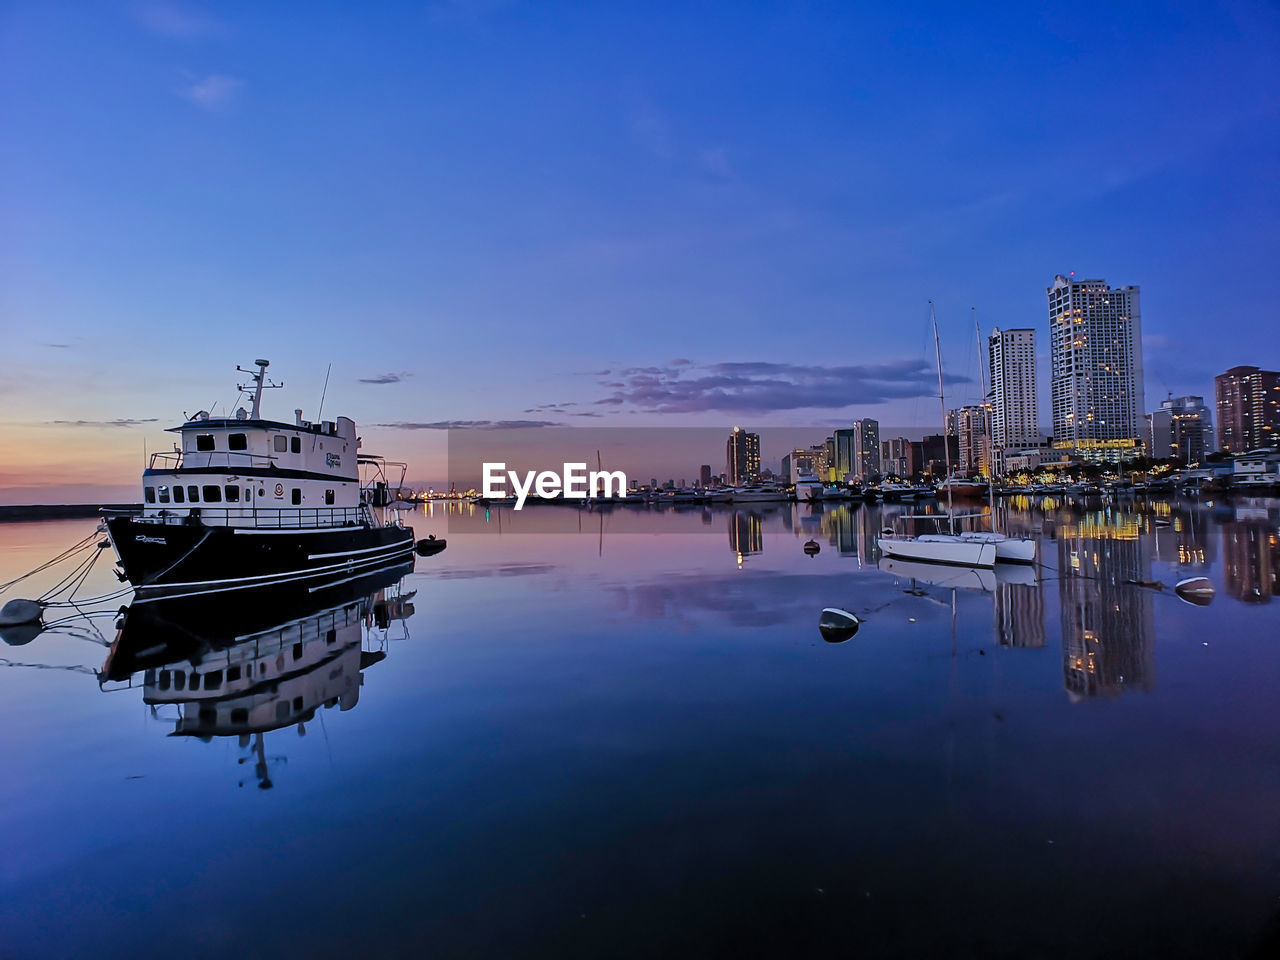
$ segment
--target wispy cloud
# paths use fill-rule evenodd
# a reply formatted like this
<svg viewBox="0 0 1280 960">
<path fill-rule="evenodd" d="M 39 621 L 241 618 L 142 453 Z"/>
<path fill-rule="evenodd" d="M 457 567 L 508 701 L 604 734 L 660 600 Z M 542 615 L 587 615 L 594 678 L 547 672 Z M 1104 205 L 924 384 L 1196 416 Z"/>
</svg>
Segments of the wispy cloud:
<svg viewBox="0 0 1280 960">
<path fill-rule="evenodd" d="M 110 420 L 54 420 L 46 422 L 55 425 L 82 427 L 129 427 L 158 422 L 158 418 L 147 418 L 137 419 L 122 418 Z"/>
<path fill-rule="evenodd" d="M 600 384 L 614 389 L 613 393 L 594 402 L 596 406 L 630 406 L 649 413 L 690 413 L 711 411 L 757 413 L 805 408 L 833 409 L 934 395 L 936 373 L 922 360 L 896 360 L 874 364 L 835 366 L 763 362 L 728 362 L 702 366 L 675 362 L 664 367 L 638 367 L 621 371 L 621 379 Z M 951 383 L 970 383 L 969 377 L 948 375 Z"/>
<path fill-rule="evenodd" d="M 212 112 L 227 109 L 233 104 L 244 86 L 244 81 L 236 77 L 223 74 L 211 74 L 182 85 L 178 91 L 180 96 L 199 107 Z"/>
<path fill-rule="evenodd" d="M 405 379 L 409 378 L 412 374 L 405 372 L 399 373 L 388 373 L 368 378 L 360 378 L 358 382 L 368 384 L 390 384 L 402 382 Z"/>
<path fill-rule="evenodd" d="M 430 422 L 396 422 L 375 424 L 379 427 L 406 430 L 446 430 L 469 429 L 516 429 L 561 426 L 559 422 L 544 420 L 447 420 Z"/>
<path fill-rule="evenodd" d="M 214 36 L 222 33 L 225 27 L 221 22 L 203 13 L 191 5 L 157 0 L 157 2 L 140 3 L 133 8 L 134 17 L 143 28 L 154 35 L 170 39 L 191 40 Z"/>
</svg>

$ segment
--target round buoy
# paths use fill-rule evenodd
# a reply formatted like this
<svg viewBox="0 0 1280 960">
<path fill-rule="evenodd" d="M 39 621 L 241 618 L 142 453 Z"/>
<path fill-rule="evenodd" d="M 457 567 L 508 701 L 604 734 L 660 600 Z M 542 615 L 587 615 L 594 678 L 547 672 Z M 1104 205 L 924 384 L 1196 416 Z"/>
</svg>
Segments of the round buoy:
<svg viewBox="0 0 1280 960">
<path fill-rule="evenodd" d="M 10 626 L 38 622 L 43 608 L 37 601 L 16 598 L 7 602 L 0 610 L 0 626 Z"/>
<path fill-rule="evenodd" d="M 803 549 L 806 555 L 812 557 L 818 554 L 821 548 L 819 543 L 817 541 L 810 539 L 803 544 Z"/>
<path fill-rule="evenodd" d="M 824 639 L 829 643 L 841 643 L 847 641 L 855 635 L 860 625 L 860 621 L 856 615 L 849 611 L 839 608 L 824 608 L 821 614 L 819 624 L 819 629 Z"/>
<path fill-rule="evenodd" d="M 20 646 L 28 643 L 36 637 L 43 629 L 43 624 L 38 621 L 11 625 L 0 626 L 0 638 L 7 646 Z"/>
<path fill-rule="evenodd" d="M 1178 582 L 1174 588 L 1176 595 L 1184 601 L 1192 605 L 1206 606 L 1213 601 L 1215 590 L 1211 581 L 1204 577 L 1192 577 Z"/>
</svg>

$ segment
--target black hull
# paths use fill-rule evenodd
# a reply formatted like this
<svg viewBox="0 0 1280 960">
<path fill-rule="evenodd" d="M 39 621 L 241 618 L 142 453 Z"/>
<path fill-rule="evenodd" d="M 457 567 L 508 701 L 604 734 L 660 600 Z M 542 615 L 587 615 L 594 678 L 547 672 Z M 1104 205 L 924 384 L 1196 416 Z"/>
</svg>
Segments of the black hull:
<svg viewBox="0 0 1280 960">
<path fill-rule="evenodd" d="M 309 583 L 360 576 L 393 562 L 413 560 L 414 539 L 411 527 L 337 527 L 323 530 L 255 529 L 219 526 L 144 523 L 133 516 L 115 516 L 107 519 L 108 531 L 126 578 L 132 584 L 139 599 L 200 593 L 217 593 L 293 583 Z"/>
</svg>

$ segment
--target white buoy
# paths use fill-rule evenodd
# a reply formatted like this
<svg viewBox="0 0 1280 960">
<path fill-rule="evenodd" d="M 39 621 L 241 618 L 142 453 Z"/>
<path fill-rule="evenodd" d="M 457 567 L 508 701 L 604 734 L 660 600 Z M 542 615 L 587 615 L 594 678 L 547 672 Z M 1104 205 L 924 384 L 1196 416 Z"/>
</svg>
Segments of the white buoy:
<svg viewBox="0 0 1280 960">
<path fill-rule="evenodd" d="M 1211 602 L 1215 594 L 1215 589 L 1211 581 L 1204 577 L 1192 577 L 1180 581 L 1175 584 L 1174 591 L 1179 598 L 1193 605 L 1206 606 Z"/>
<path fill-rule="evenodd" d="M 822 611 L 819 623 L 819 629 L 824 639 L 831 643 L 838 643 L 846 641 L 856 634 L 861 622 L 855 614 L 840 608 L 826 608 Z"/>
</svg>

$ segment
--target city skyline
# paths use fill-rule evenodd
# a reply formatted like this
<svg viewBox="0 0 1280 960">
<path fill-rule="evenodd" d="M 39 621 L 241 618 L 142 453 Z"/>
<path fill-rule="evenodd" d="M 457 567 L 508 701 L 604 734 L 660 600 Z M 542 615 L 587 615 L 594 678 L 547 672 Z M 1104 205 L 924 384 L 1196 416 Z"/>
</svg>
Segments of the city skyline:
<svg viewBox="0 0 1280 960">
<path fill-rule="evenodd" d="M 1065 15 L 1025 10 L 985 25 L 955 10 L 745 10 L 729 25 L 694 10 L 558 10 L 554 29 L 525 5 L 384 7 L 354 25 L 330 10 L 287 19 L 276 9 L 151 2 L 64 17 L 45 5 L 17 2 L 0 14 L 0 92 L 9 111 L 0 208 L 0 301 L 9 361 L 0 381 L 0 497 L 134 489 L 143 451 L 163 448 L 183 411 L 233 404 L 232 368 L 265 355 L 287 385 L 278 403 L 314 415 L 328 379 L 325 409 L 354 417 L 369 448 L 412 462 L 419 477 L 440 476 L 438 428 L 456 422 L 815 426 L 815 433 L 865 417 L 933 432 L 936 388 L 925 301 L 937 301 L 951 406 L 981 400 L 970 306 L 988 329 L 1043 328 L 1043 285 L 1058 271 L 1142 285 L 1147 393 L 1212 396 L 1212 377 L 1247 358 L 1276 370 L 1280 355 L 1241 356 L 1271 321 L 1267 254 L 1277 243 L 1276 149 L 1272 59 L 1280 18 L 1263 6 L 1196 10 L 1146 21 L 1136 43 L 1130 14 L 1100 4 Z M 1073 114 L 1087 115 L 1097 132 L 1088 142 L 1060 138 Z M 1003 52 L 971 70 L 974 45 Z"/>
</svg>

